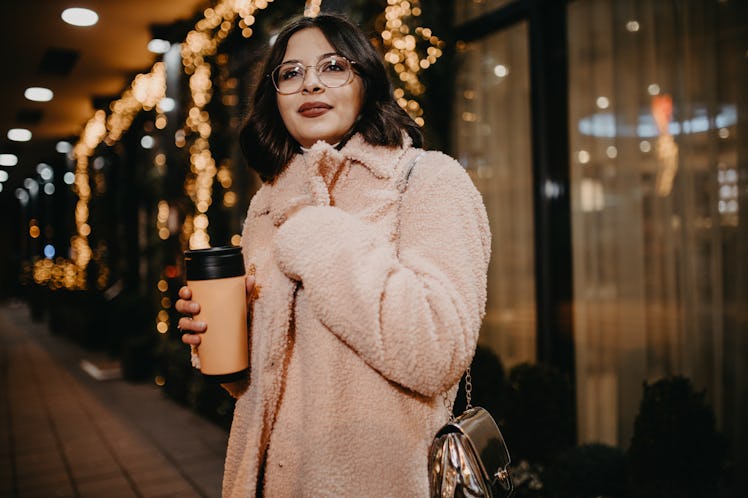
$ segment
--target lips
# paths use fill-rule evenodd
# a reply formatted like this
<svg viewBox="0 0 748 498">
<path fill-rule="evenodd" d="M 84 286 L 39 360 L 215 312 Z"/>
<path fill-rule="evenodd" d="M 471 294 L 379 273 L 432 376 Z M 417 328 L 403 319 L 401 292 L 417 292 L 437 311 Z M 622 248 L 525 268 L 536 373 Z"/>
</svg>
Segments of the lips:
<svg viewBox="0 0 748 498">
<path fill-rule="evenodd" d="M 298 111 L 302 116 L 307 117 L 316 117 L 321 115 L 325 113 L 330 110 L 332 106 L 323 102 L 308 102 L 303 104 L 299 107 Z"/>
</svg>

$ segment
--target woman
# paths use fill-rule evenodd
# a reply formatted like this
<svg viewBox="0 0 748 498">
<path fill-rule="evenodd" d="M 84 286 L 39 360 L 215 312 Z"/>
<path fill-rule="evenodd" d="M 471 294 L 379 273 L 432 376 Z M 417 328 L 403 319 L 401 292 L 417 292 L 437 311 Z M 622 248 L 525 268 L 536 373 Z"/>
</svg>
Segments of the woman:
<svg viewBox="0 0 748 498">
<path fill-rule="evenodd" d="M 294 20 L 279 34 L 267 60 L 241 140 L 247 160 L 265 182 L 252 199 L 242 235 L 242 249 L 249 272 L 247 287 L 250 305 L 250 376 L 243 385 L 224 386 L 238 398 L 228 446 L 223 488 L 224 496 L 331 496 L 412 497 L 428 495 L 427 457 L 430 441 L 448 416 L 458 381 L 473 357 L 485 305 L 490 236 L 482 199 L 461 166 L 439 152 L 422 153 L 419 128 L 394 101 L 384 66 L 375 49 L 357 27 L 336 15 Z M 210 325 L 182 317 L 183 342 L 197 346 Z M 194 314 L 200 309 L 185 286 L 176 307 L 181 313 Z"/>
</svg>

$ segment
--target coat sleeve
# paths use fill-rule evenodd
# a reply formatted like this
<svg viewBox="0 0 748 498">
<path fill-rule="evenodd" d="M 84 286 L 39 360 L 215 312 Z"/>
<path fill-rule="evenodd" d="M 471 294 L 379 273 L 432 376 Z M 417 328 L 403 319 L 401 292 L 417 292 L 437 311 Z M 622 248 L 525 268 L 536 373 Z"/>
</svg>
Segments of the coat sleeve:
<svg viewBox="0 0 748 498">
<path fill-rule="evenodd" d="M 490 235 L 486 213 L 481 197 L 464 170 L 456 161 L 440 153 L 430 152 L 420 160 L 403 195 L 400 211 L 399 256 L 393 249 L 393 242 L 378 236 L 376 227 L 334 206 L 304 207 L 279 228 L 274 240 L 275 256 L 280 268 L 293 278 L 300 280 L 319 320 L 382 375 L 401 386 L 426 396 L 433 396 L 444 391 L 457 382 L 472 358 L 485 309 L 487 268 L 490 255 Z"/>
</svg>

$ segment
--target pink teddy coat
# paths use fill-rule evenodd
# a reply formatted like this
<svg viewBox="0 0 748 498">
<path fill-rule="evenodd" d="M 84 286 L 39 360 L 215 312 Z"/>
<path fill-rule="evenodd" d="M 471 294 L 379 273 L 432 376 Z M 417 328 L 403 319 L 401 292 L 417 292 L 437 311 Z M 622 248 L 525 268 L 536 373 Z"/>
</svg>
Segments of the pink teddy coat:
<svg viewBox="0 0 748 498">
<path fill-rule="evenodd" d="M 264 483 L 264 497 L 428 497 L 427 454 L 433 435 L 448 418 L 444 392 L 451 403 L 460 377 L 472 359 L 485 306 L 487 270 L 490 252 L 490 233 L 483 201 L 463 168 L 453 159 L 438 152 L 426 152 L 413 148 L 408 138 L 403 148 L 373 147 L 356 134 L 340 152 L 322 141 L 293 159 L 275 182 L 263 185 L 251 201 L 242 236 L 244 261 L 256 274 L 256 295 L 251 305 L 250 384 L 237 401 L 227 451 L 223 488 L 224 497 L 255 497 L 258 482 Z M 420 156 L 404 190 L 405 170 Z"/>
</svg>

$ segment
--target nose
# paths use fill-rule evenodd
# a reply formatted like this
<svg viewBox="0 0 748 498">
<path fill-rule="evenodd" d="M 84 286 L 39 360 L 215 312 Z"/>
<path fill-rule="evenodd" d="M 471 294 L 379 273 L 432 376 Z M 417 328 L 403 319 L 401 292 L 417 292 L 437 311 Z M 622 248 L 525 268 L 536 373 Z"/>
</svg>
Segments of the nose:
<svg viewBox="0 0 748 498">
<path fill-rule="evenodd" d="M 319 79 L 315 68 L 313 66 L 306 69 L 302 83 L 302 93 L 317 93 L 322 91 L 324 87 L 321 83 Z"/>
</svg>

